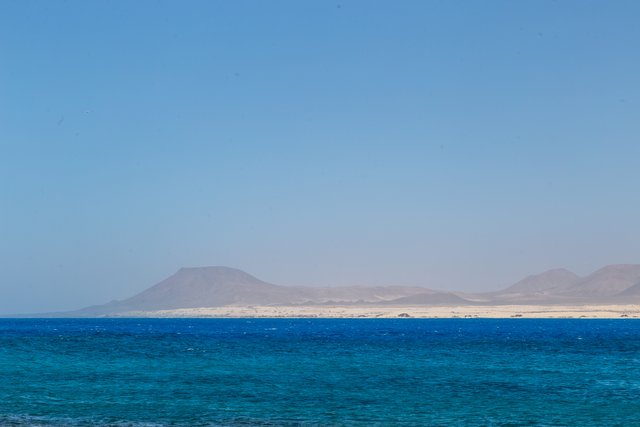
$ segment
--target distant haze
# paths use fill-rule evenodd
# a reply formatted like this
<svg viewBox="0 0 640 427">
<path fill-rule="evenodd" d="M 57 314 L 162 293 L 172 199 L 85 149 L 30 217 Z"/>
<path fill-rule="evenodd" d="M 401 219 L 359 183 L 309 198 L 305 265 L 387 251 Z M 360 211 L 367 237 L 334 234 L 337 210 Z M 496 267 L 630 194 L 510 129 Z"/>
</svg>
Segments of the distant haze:
<svg viewBox="0 0 640 427">
<path fill-rule="evenodd" d="M 565 269 L 556 269 L 529 276 L 509 287 L 488 293 L 467 293 L 439 291 L 421 287 L 381 286 L 319 287 L 282 286 L 265 282 L 241 270 L 222 266 L 183 268 L 159 283 L 129 298 L 64 313 L 55 313 L 42 315 L 79 317 L 126 316 L 155 316 L 154 311 L 163 310 L 190 309 L 220 307 L 242 307 L 250 309 L 260 306 L 280 307 L 287 306 L 330 306 L 341 305 L 365 307 L 378 306 L 455 306 L 520 305 L 534 304 L 550 306 L 560 304 L 584 305 L 589 304 L 636 304 L 640 302 L 640 265 L 623 264 L 606 266 L 585 277 L 581 277 Z"/>
<path fill-rule="evenodd" d="M 584 278 L 605 265 L 640 263 L 640 143 L 640 8 L 637 2 L 439 2 L 418 0 L 397 2 L 140 1 L 130 2 L 1 2 L 0 12 L 0 313 L 69 310 L 129 297 L 174 274 L 179 268 L 218 265 L 236 266 L 269 283 L 289 286 L 396 285 L 479 292 L 505 288 L 533 273 L 565 268 Z M 556 272 L 559 283 L 571 283 L 570 275 Z"/>
</svg>

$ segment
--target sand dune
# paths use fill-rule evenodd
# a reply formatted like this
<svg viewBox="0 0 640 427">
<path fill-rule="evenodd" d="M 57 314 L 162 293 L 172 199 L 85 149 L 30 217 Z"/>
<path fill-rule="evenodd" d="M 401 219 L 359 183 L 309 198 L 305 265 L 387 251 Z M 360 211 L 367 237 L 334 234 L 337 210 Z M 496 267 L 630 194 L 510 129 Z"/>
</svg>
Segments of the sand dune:
<svg viewBox="0 0 640 427">
<path fill-rule="evenodd" d="M 119 315 L 126 317 L 157 317 L 232 318 L 417 318 L 612 318 L 640 318 L 640 304 L 637 305 L 594 305 L 572 306 L 510 305 L 488 306 L 382 306 L 378 305 L 366 306 L 247 306 L 207 307 L 199 308 L 153 311 L 144 311 L 123 313 Z"/>
</svg>

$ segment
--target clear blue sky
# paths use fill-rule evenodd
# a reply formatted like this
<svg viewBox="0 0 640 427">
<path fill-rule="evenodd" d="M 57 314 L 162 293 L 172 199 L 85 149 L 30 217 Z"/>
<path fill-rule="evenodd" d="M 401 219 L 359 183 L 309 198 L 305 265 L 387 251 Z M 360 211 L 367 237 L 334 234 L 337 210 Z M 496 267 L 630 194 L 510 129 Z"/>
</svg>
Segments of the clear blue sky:
<svg viewBox="0 0 640 427">
<path fill-rule="evenodd" d="M 562 265 L 583 275 L 608 263 L 640 263 L 640 3 L 636 1 L 323 1 L 6 1 L 0 2 L 0 313 L 70 309 L 129 296 L 185 266 L 224 265 L 239 267 L 267 281 L 284 284 L 405 284 L 447 289 L 486 290 L 508 285 L 526 275 Z"/>
</svg>

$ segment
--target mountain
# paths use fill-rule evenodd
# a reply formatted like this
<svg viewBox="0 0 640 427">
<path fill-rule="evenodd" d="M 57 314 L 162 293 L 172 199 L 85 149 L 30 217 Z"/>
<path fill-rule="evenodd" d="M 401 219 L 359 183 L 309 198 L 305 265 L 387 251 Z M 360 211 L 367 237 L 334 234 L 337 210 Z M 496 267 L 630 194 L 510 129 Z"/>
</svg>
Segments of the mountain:
<svg viewBox="0 0 640 427">
<path fill-rule="evenodd" d="M 134 312 L 209 307 L 267 305 L 271 306 L 286 305 L 407 305 L 534 304 L 538 305 L 561 304 L 640 303 L 640 265 L 622 264 L 607 266 L 583 278 L 565 269 L 555 269 L 527 277 L 500 291 L 481 294 L 467 294 L 432 290 L 421 287 L 391 286 L 306 287 L 300 286 L 284 286 L 268 283 L 240 270 L 227 267 L 207 267 L 183 268 L 165 280 L 130 298 L 84 309 L 61 315 L 84 317 L 119 315 Z"/>
<path fill-rule="evenodd" d="M 225 306 L 324 304 L 373 304 L 424 293 L 431 290 L 419 287 L 386 286 L 380 287 L 324 287 L 320 288 L 296 286 L 282 286 L 265 282 L 241 270 L 219 266 L 214 267 L 182 268 L 173 275 L 148 289 L 128 299 L 90 307 L 71 313 L 76 316 L 98 316 L 139 311 L 169 310 L 183 308 L 216 307 Z"/>
<path fill-rule="evenodd" d="M 617 297 L 624 300 L 633 299 L 635 298 L 636 302 L 640 300 L 640 280 L 639 282 L 632 286 L 626 289 L 622 292 L 616 295 L 616 297 Z"/>
<path fill-rule="evenodd" d="M 565 269 L 555 269 L 536 275 L 530 276 L 501 291 L 486 294 L 492 303 L 509 304 L 523 304 L 588 303 L 593 304 L 626 302 L 624 298 L 633 301 L 640 301 L 640 286 L 634 288 L 640 281 L 640 265 L 628 264 L 619 264 L 604 267 L 585 277 L 580 277 Z"/>
<path fill-rule="evenodd" d="M 551 270 L 535 275 L 531 275 L 500 292 L 503 294 L 527 294 L 547 292 L 556 292 L 571 286 L 580 281 L 580 276 L 566 269 L 561 268 Z"/>
<path fill-rule="evenodd" d="M 640 281 L 640 265 L 623 264 L 611 265 L 600 269 L 581 280 L 562 290 L 562 293 L 566 295 L 588 297 L 609 297 L 617 295 L 625 291 Z"/>
<path fill-rule="evenodd" d="M 228 305 L 265 305 L 290 303 L 297 300 L 304 301 L 304 298 L 284 287 L 262 281 L 241 270 L 227 267 L 198 267 L 196 268 L 182 268 L 173 275 L 148 289 L 128 299 L 117 301 L 101 306 L 90 307 L 80 311 L 91 313 L 100 314 L 135 311 L 167 310 L 181 308 L 214 307 Z"/>
</svg>

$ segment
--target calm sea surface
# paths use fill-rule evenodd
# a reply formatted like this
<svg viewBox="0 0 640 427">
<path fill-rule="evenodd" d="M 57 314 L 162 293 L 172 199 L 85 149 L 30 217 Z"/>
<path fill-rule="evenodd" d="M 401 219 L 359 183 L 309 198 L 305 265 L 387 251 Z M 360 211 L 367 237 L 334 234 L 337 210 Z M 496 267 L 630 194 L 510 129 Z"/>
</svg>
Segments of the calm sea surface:
<svg viewBox="0 0 640 427">
<path fill-rule="evenodd" d="M 348 320 L 230 319 L 18 320 L 0 319 L 0 426 L 44 425 L 99 426 L 276 426 L 373 425 L 592 426 L 640 426 L 640 320 L 600 320 L 368 319 Z"/>
</svg>

